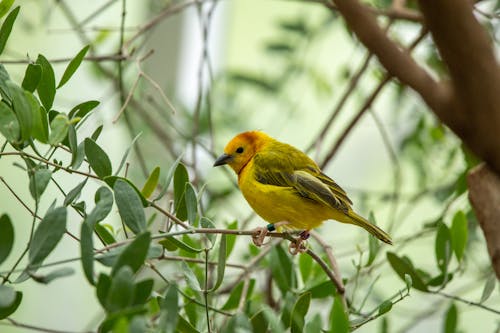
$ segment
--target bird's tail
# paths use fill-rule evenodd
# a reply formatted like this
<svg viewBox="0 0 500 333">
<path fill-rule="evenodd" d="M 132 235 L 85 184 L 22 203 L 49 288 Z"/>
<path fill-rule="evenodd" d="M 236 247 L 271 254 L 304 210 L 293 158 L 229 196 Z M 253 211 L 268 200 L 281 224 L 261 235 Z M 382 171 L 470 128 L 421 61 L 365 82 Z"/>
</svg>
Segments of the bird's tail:
<svg viewBox="0 0 500 333">
<path fill-rule="evenodd" d="M 351 220 L 350 223 L 357 225 L 363 228 L 376 237 L 380 240 L 388 244 L 392 245 L 392 241 L 390 236 L 384 231 L 375 225 L 371 223 L 353 211 L 350 211 L 348 214 Z"/>
</svg>

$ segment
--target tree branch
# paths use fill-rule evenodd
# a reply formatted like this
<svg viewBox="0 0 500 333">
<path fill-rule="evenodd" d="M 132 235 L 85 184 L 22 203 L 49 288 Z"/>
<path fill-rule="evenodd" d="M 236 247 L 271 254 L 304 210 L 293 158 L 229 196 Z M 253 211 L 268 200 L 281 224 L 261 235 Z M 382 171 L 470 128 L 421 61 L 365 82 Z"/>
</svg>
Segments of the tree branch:
<svg viewBox="0 0 500 333">
<path fill-rule="evenodd" d="M 378 24 L 375 16 L 368 7 L 362 4 L 357 0 L 332 0 L 335 4 L 337 9 L 343 16 L 347 24 L 352 30 L 358 38 L 371 52 L 376 55 L 380 63 L 386 68 L 389 73 L 397 78 L 403 83 L 409 86 L 419 93 L 429 107 L 435 110 L 442 109 L 444 104 L 448 102 L 450 94 L 450 88 L 445 84 L 441 84 L 437 82 L 421 67 L 417 64 L 407 51 L 403 49 L 388 37 Z"/>
<path fill-rule="evenodd" d="M 500 126 L 500 95 L 498 91 L 500 84 L 500 70 L 494 52 L 491 41 L 485 30 L 475 18 L 473 12 L 473 3 L 468 0 L 452 0 L 426 1 L 420 0 L 419 4 L 424 15 L 426 24 L 431 33 L 442 58 L 448 67 L 454 93 L 454 108 L 433 109 L 438 115 L 472 150 L 489 164 L 498 175 L 500 175 L 500 137 L 498 133 Z"/>
<path fill-rule="evenodd" d="M 500 179 L 486 164 L 482 164 L 469 172 L 467 179 L 469 191 L 469 199 L 474 209 L 485 238 L 493 267 L 498 278 L 500 279 L 500 206 Z"/>
</svg>

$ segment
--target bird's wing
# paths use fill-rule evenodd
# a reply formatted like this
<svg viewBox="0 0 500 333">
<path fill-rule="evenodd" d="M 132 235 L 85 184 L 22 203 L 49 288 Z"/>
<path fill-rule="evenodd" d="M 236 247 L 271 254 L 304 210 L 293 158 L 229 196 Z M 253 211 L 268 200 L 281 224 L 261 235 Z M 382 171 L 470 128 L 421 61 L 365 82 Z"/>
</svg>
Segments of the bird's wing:
<svg viewBox="0 0 500 333">
<path fill-rule="evenodd" d="M 303 153 L 288 145 L 283 149 L 273 149 L 262 151 L 256 154 L 254 158 L 254 171 L 256 180 L 263 184 L 293 188 L 300 196 L 322 203 L 345 212 L 347 212 L 351 203 L 344 190 L 339 186 L 330 178 L 322 173 L 314 162 Z"/>
</svg>

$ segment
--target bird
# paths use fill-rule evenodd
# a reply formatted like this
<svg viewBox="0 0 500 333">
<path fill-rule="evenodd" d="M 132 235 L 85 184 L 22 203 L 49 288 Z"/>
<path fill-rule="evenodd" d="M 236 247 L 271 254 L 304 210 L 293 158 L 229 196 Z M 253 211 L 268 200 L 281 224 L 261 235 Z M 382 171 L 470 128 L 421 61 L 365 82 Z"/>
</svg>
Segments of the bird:
<svg viewBox="0 0 500 333">
<path fill-rule="evenodd" d="M 226 144 L 223 154 L 214 161 L 214 167 L 218 166 L 227 165 L 232 168 L 238 177 L 238 185 L 244 197 L 253 210 L 269 224 L 265 227 L 257 227 L 252 241 L 258 246 L 262 245 L 267 232 L 282 228 L 289 230 L 302 230 L 294 243 L 290 243 L 289 252 L 294 254 L 307 251 L 303 242 L 308 239 L 310 230 L 319 226 L 326 220 L 335 220 L 339 222 L 360 226 L 383 242 L 392 244 L 391 237 L 384 231 L 355 212 L 352 207 L 352 202 L 344 191 L 335 181 L 325 174 L 315 162 L 302 151 L 288 144 L 279 141 L 261 131 L 254 130 L 244 132 L 237 135 Z"/>
</svg>

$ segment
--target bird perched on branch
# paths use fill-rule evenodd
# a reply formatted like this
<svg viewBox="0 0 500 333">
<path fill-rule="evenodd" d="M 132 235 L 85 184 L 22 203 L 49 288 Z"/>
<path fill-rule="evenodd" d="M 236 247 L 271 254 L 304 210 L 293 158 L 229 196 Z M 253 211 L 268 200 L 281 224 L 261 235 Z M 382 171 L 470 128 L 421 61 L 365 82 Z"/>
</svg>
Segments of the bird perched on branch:
<svg viewBox="0 0 500 333">
<path fill-rule="evenodd" d="M 307 250 L 302 242 L 309 237 L 309 230 L 319 226 L 326 220 L 331 219 L 341 222 L 360 226 L 385 243 L 392 244 L 391 238 L 388 234 L 353 211 L 351 207 L 352 203 L 343 189 L 334 181 L 322 172 L 316 163 L 304 153 L 292 146 L 278 141 L 260 131 L 249 131 L 238 134 L 227 144 L 222 155 L 215 162 L 213 166 L 228 165 L 238 174 L 238 185 L 245 198 L 257 214 L 270 223 L 266 228 L 257 228 L 253 240 L 257 246 L 261 246 L 268 231 L 273 231 L 278 227 L 289 229 L 302 230 L 295 243 L 291 243 L 289 250 L 293 254 Z"/>
</svg>

